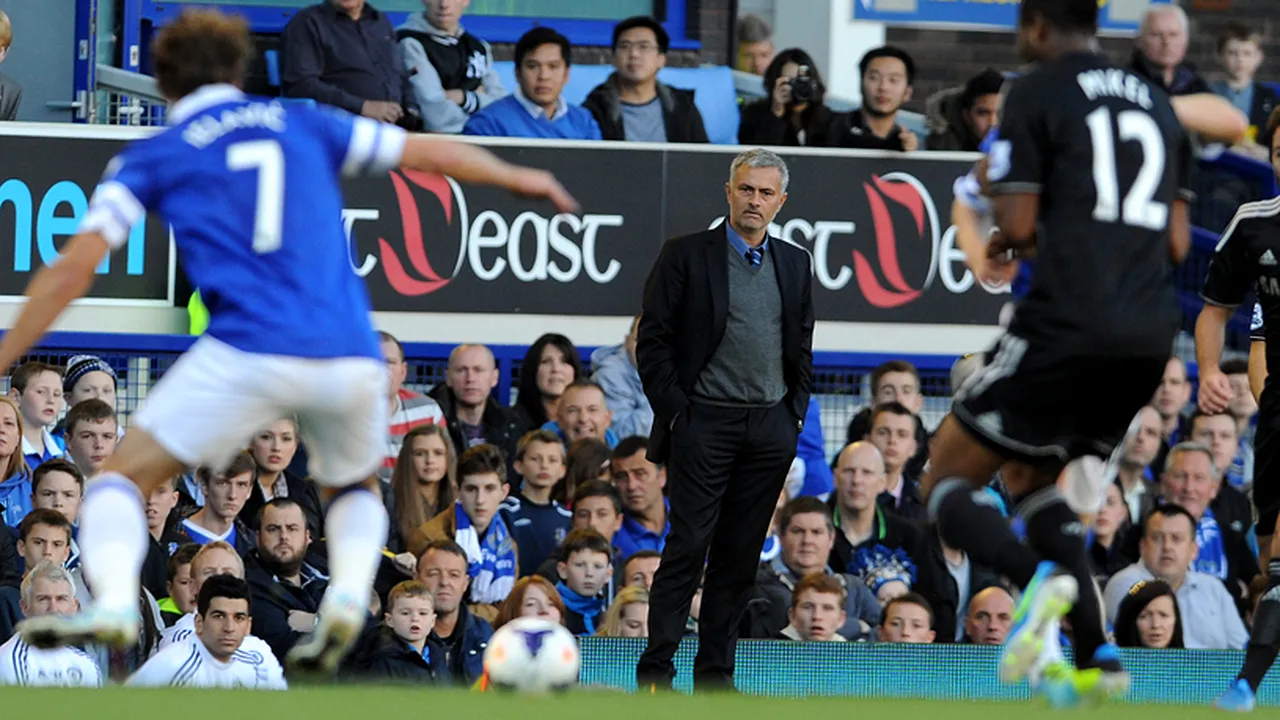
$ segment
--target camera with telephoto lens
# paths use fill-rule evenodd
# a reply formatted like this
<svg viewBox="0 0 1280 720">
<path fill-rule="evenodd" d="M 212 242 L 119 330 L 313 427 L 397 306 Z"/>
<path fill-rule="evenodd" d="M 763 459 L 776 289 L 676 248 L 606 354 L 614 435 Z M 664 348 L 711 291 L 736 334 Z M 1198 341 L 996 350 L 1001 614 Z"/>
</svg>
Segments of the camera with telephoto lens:
<svg viewBox="0 0 1280 720">
<path fill-rule="evenodd" d="M 801 65 L 798 69 L 798 75 L 790 80 L 791 94 L 792 104 L 800 105 L 812 102 L 815 96 L 815 84 L 813 79 L 809 76 L 810 68 L 806 65 Z"/>
</svg>

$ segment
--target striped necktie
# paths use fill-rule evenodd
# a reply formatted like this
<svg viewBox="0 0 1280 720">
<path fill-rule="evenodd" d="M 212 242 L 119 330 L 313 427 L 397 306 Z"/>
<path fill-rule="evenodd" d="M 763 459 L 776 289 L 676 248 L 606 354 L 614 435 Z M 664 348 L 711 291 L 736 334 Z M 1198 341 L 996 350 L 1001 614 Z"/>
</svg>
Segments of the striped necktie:
<svg viewBox="0 0 1280 720">
<path fill-rule="evenodd" d="M 758 268 L 762 264 L 763 254 L 763 248 L 749 248 L 744 255 L 751 267 Z"/>
</svg>

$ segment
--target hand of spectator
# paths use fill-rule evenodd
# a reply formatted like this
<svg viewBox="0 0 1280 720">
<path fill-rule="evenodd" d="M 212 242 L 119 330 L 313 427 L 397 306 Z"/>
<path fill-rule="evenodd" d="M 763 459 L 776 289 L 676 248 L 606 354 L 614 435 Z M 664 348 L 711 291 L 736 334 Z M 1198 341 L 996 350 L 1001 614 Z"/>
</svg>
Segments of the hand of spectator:
<svg viewBox="0 0 1280 720">
<path fill-rule="evenodd" d="M 1232 388 L 1229 380 L 1220 368 L 1201 368 L 1200 375 L 1200 385 L 1198 395 L 1198 405 L 1205 413 L 1214 414 L 1225 412 L 1233 396 Z"/>
<path fill-rule="evenodd" d="M 446 90 L 445 93 L 446 98 L 452 102 L 460 106 L 465 103 L 466 95 L 464 91 L 457 89 Z"/>
<path fill-rule="evenodd" d="M 306 633 L 313 631 L 315 627 L 316 619 L 316 614 L 297 610 L 291 610 L 288 614 L 288 623 L 291 629 L 297 632 Z"/>
<path fill-rule="evenodd" d="M 772 94 L 772 111 L 775 116 L 780 117 L 784 117 L 789 106 L 792 100 L 792 92 L 790 79 L 785 77 L 779 77 L 776 82 Z"/>
<path fill-rule="evenodd" d="M 904 152 L 916 152 L 920 147 L 919 137 L 914 133 L 906 128 L 900 128 L 899 137 L 903 145 Z"/>
<path fill-rule="evenodd" d="M 384 101 L 374 101 L 370 100 L 364 102 L 362 107 L 361 114 L 366 117 L 387 123 L 395 123 L 401 118 L 403 111 L 400 105 L 396 103 Z"/>
<path fill-rule="evenodd" d="M 579 208 L 577 201 L 567 192 L 550 172 L 529 168 L 517 167 L 507 182 L 507 188 L 518 195 L 534 198 L 545 198 L 551 201 L 561 213 L 576 213 Z"/>
<path fill-rule="evenodd" d="M 416 574 L 417 558 L 411 553 L 406 552 L 395 555 L 393 563 L 397 569 L 407 576 L 413 578 Z"/>
</svg>

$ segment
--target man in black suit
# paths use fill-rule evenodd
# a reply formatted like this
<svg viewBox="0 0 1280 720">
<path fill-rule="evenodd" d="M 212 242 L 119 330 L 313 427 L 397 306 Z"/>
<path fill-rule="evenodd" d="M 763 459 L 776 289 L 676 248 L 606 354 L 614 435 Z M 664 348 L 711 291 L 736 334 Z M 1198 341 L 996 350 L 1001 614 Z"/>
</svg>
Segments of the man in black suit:
<svg viewBox="0 0 1280 720">
<path fill-rule="evenodd" d="M 785 202 L 789 175 L 785 163 L 775 153 L 755 148 L 735 157 L 725 190 L 730 208 L 728 221 L 715 229 L 667 241 L 647 281 L 637 344 L 638 369 L 656 417 L 648 446 L 648 459 L 667 465 L 671 528 L 651 592 L 648 647 L 637 666 L 640 688 L 669 689 L 675 674 L 672 660 L 684 632 L 690 606 L 706 561 L 700 620 L 700 647 L 693 671 L 698 690 L 732 686 L 738 623 L 746 594 L 753 584 L 760 551 L 790 464 L 808 405 L 812 378 L 813 311 L 809 254 L 767 234 L 768 226 Z"/>
</svg>

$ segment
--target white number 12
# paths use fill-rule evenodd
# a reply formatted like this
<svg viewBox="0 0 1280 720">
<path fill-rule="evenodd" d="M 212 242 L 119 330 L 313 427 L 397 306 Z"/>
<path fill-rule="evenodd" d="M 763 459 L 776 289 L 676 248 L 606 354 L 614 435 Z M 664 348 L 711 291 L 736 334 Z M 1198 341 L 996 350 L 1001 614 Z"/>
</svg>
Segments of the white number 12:
<svg viewBox="0 0 1280 720">
<path fill-rule="evenodd" d="M 1111 111 L 1105 106 L 1092 111 L 1086 118 L 1093 144 L 1093 172 L 1097 196 L 1093 217 L 1100 222 L 1115 222 L 1122 218 L 1125 225 L 1160 231 L 1168 225 L 1169 205 L 1153 201 L 1166 167 L 1166 152 L 1160 128 L 1149 114 L 1136 110 L 1127 110 L 1117 114 L 1118 134 L 1113 129 Z M 1121 142 L 1136 141 L 1142 146 L 1143 163 L 1121 207 L 1119 196 L 1116 148 L 1116 138 Z"/>
<path fill-rule="evenodd" d="M 284 198 L 284 155 L 278 142 L 274 140 L 257 140 L 235 143 L 228 146 L 226 160 L 228 169 L 235 171 L 256 170 L 258 174 L 255 216 L 252 248 L 258 255 L 273 252 L 281 248 Z"/>
</svg>

